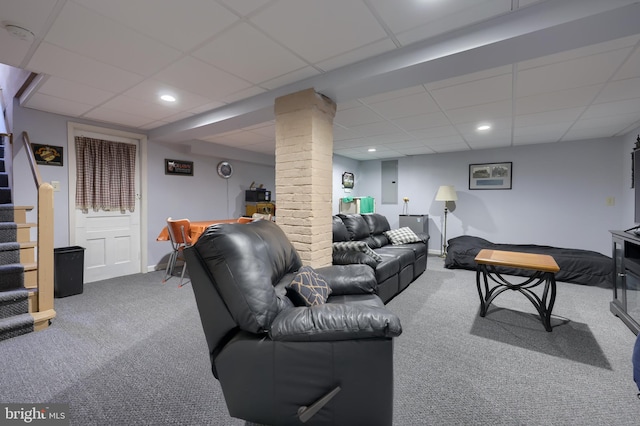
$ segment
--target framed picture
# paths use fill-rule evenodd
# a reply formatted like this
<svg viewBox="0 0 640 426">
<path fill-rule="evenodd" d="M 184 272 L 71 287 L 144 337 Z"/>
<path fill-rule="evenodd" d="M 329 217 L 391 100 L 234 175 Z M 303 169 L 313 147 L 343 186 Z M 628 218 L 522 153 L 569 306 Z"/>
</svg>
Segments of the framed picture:
<svg viewBox="0 0 640 426">
<path fill-rule="evenodd" d="M 494 163 L 472 164 L 469 165 L 469 190 L 483 189 L 485 190 L 492 189 L 512 189 L 512 162 L 503 162 L 501 163 Z"/>
<path fill-rule="evenodd" d="M 46 165 L 63 166 L 63 147 L 57 146 L 44 145 L 36 144 L 31 144 L 36 163 L 39 164 Z"/>
<path fill-rule="evenodd" d="M 352 189 L 354 186 L 354 174 L 349 172 L 344 172 L 342 175 L 342 182 L 343 188 L 348 189 Z"/>
<path fill-rule="evenodd" d="M 170 159 L 165 159 L 165 175 L 174 175 L 193 176 L 194 170 L 194 166 L 192 161 L 186 161 Z"/>
</svg>

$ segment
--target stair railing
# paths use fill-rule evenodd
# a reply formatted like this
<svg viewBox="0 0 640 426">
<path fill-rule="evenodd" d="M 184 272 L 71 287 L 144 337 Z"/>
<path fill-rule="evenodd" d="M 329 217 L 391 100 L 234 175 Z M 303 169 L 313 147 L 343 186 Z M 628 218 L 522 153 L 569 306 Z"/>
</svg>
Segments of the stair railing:
<svg viewBox="0 0 640 426">
<path fill-rule="evenodd" d="M 54 204 L 53 186 L 49 183 L 43 182 L 39 171 L 27 132 L 23 131 L 22 135 L 25 149 L 30 167 L 33 175 L 38 197 L 37 210 L 37 262 L 38 302 L 37 311 L 41 312 L 54 309 L 54 304 Z"/>
</svg>

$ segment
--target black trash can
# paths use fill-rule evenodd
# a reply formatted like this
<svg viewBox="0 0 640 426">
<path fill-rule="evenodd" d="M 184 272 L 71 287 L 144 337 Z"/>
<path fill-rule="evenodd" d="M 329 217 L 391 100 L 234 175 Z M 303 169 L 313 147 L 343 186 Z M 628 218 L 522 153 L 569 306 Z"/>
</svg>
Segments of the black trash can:
<svg viewBox="0 0 640 426">
<path fill-rule="evenodd" d="M 83 293 L 84 252 L 85 248 L 78 246 L 71 246 L 73 247 L 54 248 L 54 297 L 59 298 Z"/>
</svg>

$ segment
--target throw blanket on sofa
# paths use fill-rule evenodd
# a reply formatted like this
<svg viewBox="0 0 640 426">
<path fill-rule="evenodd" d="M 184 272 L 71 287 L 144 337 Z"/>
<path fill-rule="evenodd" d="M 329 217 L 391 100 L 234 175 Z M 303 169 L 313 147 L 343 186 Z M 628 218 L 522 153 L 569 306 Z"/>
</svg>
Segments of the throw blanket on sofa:
<svg viewBox="0 0 640 426">
<path fill-rule="evenodd" d="M 586 250 L 561 248 L 547 246 L 535 245 L 496 244 L 478 237 L 468 236 L 462 236 L 448 240 L 448 250 L 445 262 L 445 267 L 451 269 L 459 268 L 472 270 L 476 269 L 475 257 L 481 249 L 486 249 L 534 253 L 551 255 L 556 261 L 561 270 L 555 276 L 557 281 L 605 287 L 610 288 L 612 279 L 613 263 L 611 258 L 600 253 Z M 509 275 L 528 276 L 531 272 L 520 269 L 498 267 L 496 271 Z"/>
</svg>

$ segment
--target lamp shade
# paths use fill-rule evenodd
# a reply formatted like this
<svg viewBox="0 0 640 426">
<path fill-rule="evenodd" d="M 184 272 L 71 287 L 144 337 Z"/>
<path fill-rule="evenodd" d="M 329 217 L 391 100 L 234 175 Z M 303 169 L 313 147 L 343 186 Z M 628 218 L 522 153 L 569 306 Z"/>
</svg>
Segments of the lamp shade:
<svg viewBox="0 0 640 426">
<path fill-rule="evenodd" d="M 458 199 L 457 194 L 453 185 L 443 185 L 439 187 L 439 188 L 435 198 L 436 201 L 455 201 Z"/>
</svg>

